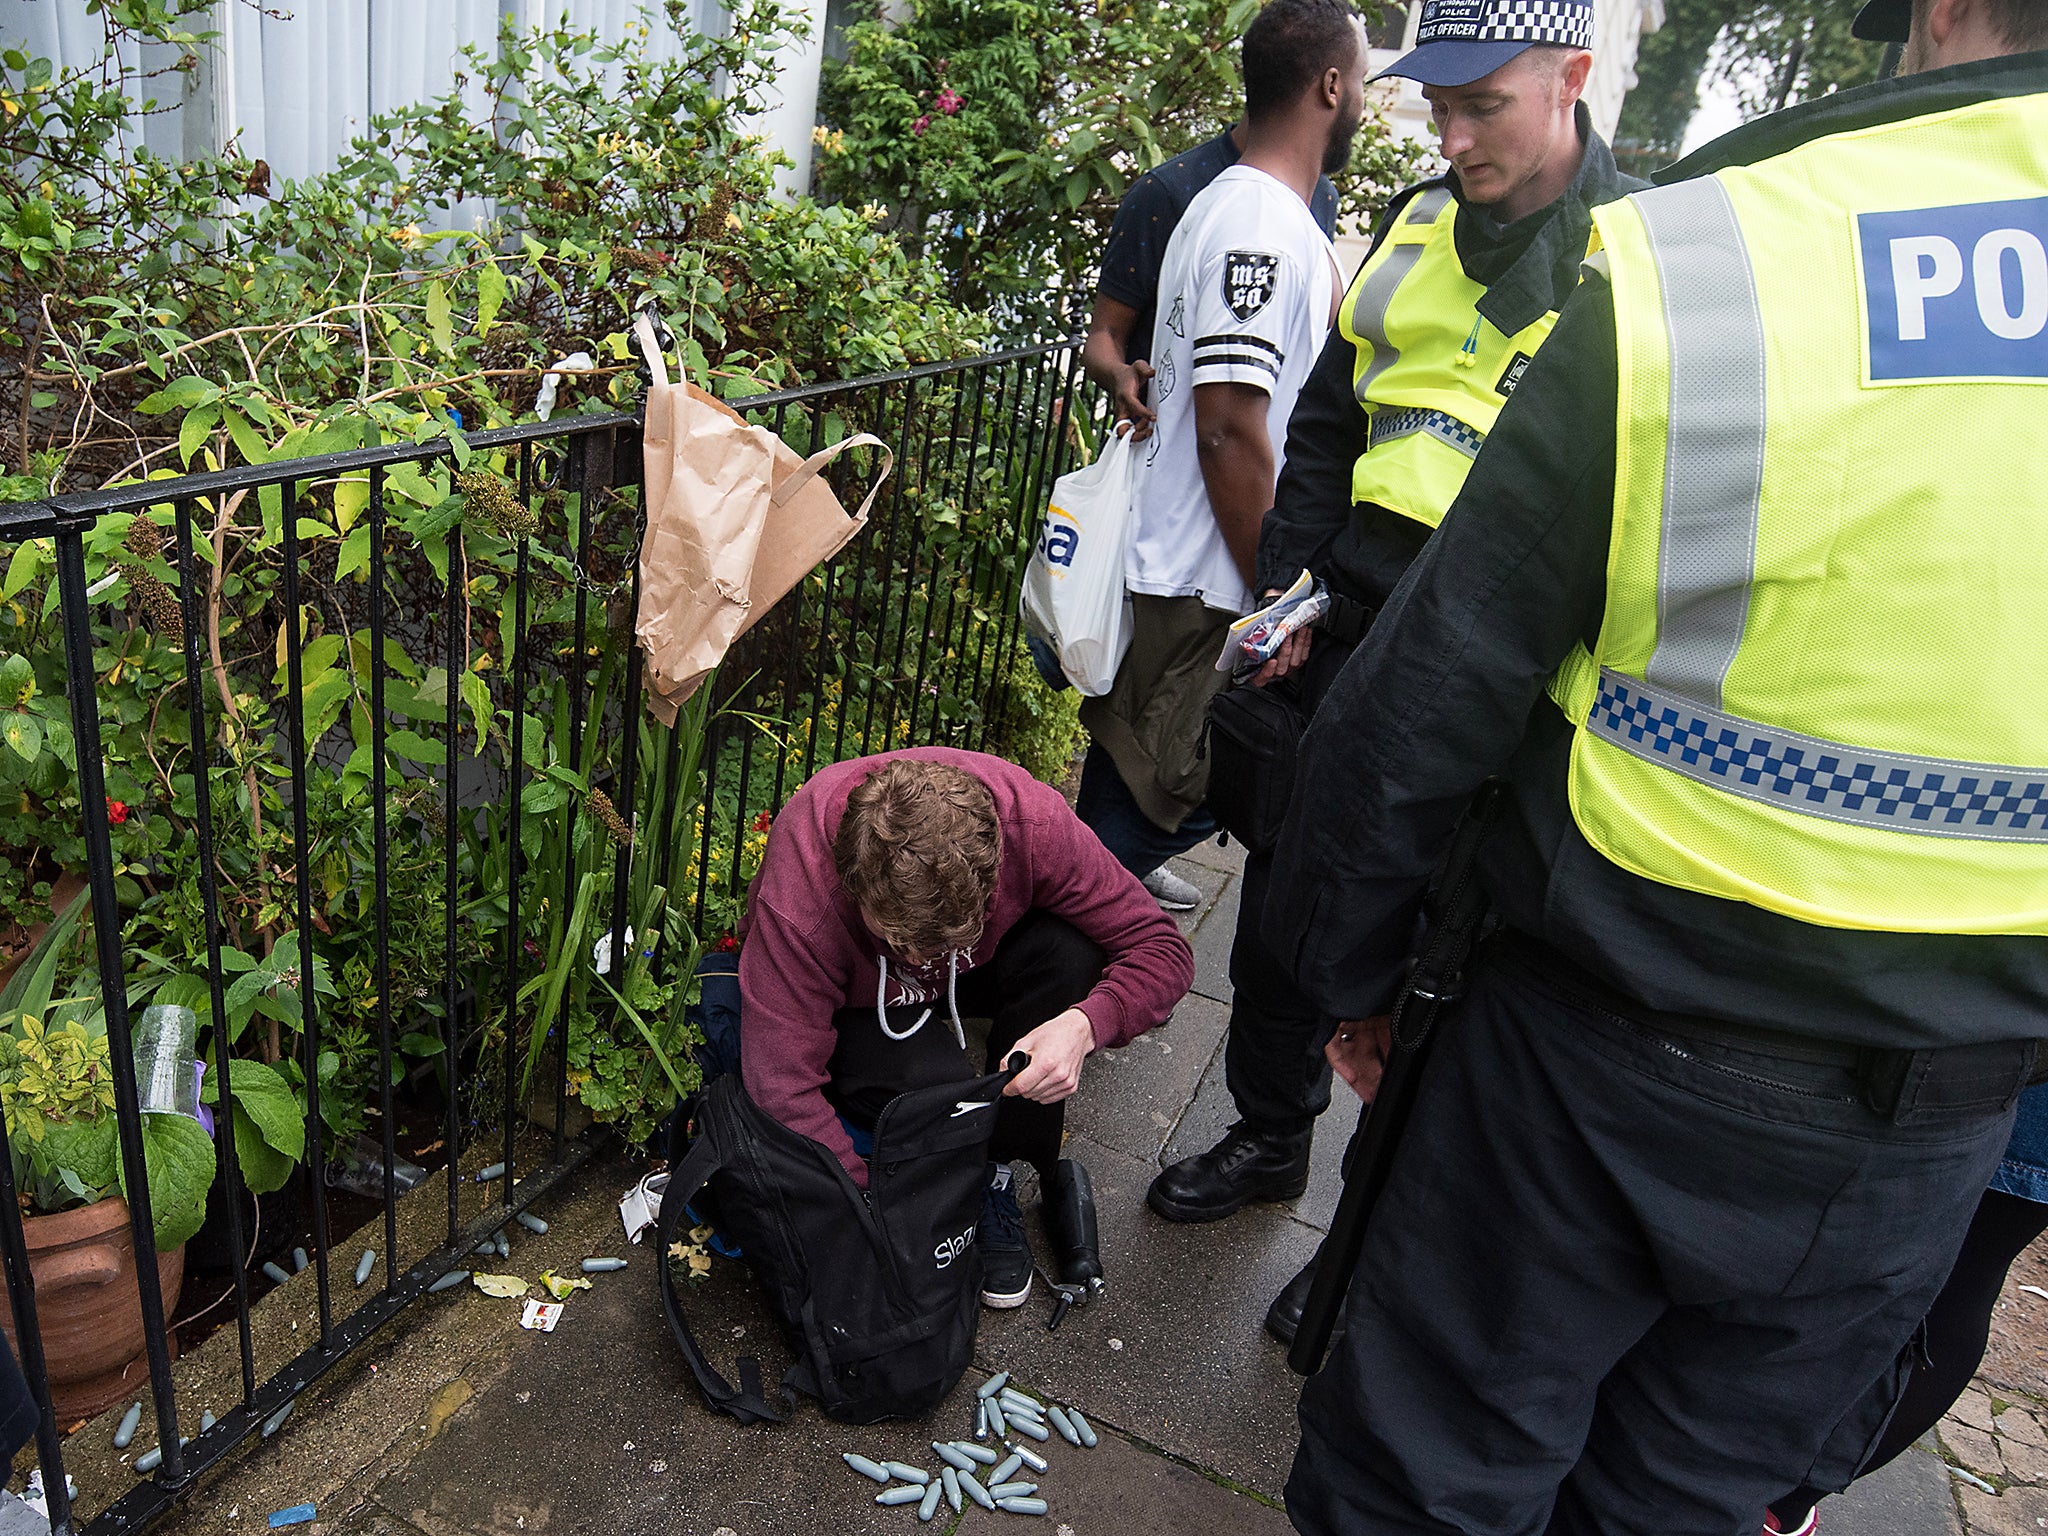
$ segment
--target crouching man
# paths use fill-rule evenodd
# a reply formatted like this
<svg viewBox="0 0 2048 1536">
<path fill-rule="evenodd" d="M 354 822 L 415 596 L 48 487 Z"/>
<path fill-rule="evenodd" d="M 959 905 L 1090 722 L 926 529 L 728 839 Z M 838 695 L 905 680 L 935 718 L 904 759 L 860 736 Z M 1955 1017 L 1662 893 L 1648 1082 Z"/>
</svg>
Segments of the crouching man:
<svg viewBox="0 0 2048 1536">
<path fill-rule="evenodd" d="M 991 1178 L 978 1230 L 986 1306 L 1017 1307 L 1028 1296 L 1034 1267 L 1012 1184 L 1011 1161 L 1028 1161 L 1049 1178 L 1060 1155 L 1064 1109 L 1091 1051 L 1125 1043 L 1164 1020 L 1192 982 L 1192 952 L 1171 921 L 1053 790 L 1013 764 L 982 754 L 926 747 L 828 766 L 798 790 L 774 821 L 741 932 L 742 1078 L 752 1101 L 781 1123 L 831 1149 L 863 1189 L 874 1126 L 887 1101 L 902 1091 L 981 1075 L 968 1059 L 962 1016 L 991 1019 L 983 1069 L 992 1072 L 1015 1050 L 1031 1059 L 1007 1089 L 993 1130 Z"/>
</svg>

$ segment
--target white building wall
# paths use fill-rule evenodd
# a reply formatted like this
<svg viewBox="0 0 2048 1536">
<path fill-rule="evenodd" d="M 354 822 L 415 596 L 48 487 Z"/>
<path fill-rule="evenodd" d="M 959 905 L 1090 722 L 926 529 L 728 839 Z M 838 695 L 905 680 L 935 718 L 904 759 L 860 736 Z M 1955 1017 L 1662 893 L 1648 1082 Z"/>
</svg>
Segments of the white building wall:
<svg viewBox="0 0 2048 1536">
<path fill-rule="evenodd" d="M 174 159 L 235 140 L 244 154 L 268 161 L 275 183 L 331 170 L 376 113 L 437 98 L 452 86 L 467 44 L 495 56 L 501 18 L 512 18 L 524 29 L 565 18 L 569 25 L 617 42 L 659 4 L 638 0 L 289 0 L 259 8 L 232 0 L 219 0 L 208 28 L 220 34 L 197 71 L 162 76 L 153 84 L 164 110 L 144 119 L 141 142 L 153 152 Z M 105 52 L 104 28 L 82 0 L 0 0 L 0 43 L 51 58 L 59 67 L 91 65 Z M 699 29 L 723 30 L 726 12 L 719 0 L 693 0 L 689 11 Z M 649 28 L 646 48 L 653 58 L 674 57 L 682 44 L 664 24 Z M 811 121 L 806 117 L 796 141 L 808 166 Z M 810 66 L 809 93 L 814 108 L 817 68 Z M 481 83 L 468 87 L 481 101 Z"/>
</svg>

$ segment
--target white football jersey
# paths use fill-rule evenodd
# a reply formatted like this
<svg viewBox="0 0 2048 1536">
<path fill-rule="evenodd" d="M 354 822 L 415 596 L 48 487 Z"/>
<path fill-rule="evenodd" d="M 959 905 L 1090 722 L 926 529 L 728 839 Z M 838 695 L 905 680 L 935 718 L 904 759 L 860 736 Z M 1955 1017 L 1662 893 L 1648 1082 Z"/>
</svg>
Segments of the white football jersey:
<svg viewBox="0 0 2048 1536">
<path fill-rule="evenodd" d="M 1158 417 L 1145 468 L 1139 478 L 1126 584 L 1132 592 L 1166 596 L 1199 596 L 1210 607 L 1235 614 L 1247 611 L 1252 598 L 1214 518 L 1198 459 L 1193 391 L 1201 384 L 1243 382 L 1270 395 L 1266 424 L 1277 472 L 1283 460 L 1288 417 L 1326 337 L 1338 280 L 1334 247 L 1315 222 L 1308 206 L 1291 188 L 1262 170 L 1240 164 L 1225 169 L 1190 202 L 1165 251 L 1151 356 L 1156 370 L 1149 396 Z"/>
</svg>

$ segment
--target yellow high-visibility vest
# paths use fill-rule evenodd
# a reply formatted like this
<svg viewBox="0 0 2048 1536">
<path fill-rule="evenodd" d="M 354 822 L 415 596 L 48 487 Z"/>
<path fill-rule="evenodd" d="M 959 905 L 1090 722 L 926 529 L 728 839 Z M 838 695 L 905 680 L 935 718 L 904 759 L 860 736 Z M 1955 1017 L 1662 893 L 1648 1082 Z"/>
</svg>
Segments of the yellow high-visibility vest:
<svg viewBox="0 0 2048 1536">
<path fill-rule="evenodd" d="M 1475 310 L 1486 289 L 1465 274 L 1453 241 L 1457 204 L 1448 187 L 1436 185 L 1415 194 L 1359 271 L 1339 310 L 1339 329 L 1355 350 L 1354 394 L 1369 416 L 1369 447 L 1353 466 L 1353 503 L 1375 503 L 1435 529 L 1457 497 L 1473 460 L 1503 405 L 1557 318 L 1552 310 L 1513 336 L 1505 336 Z"/>
<path fill-rule="evenodd" d="M 2037 93 L 1826 137 L 1759 164 L 1637 194 L 1594 214 L 1613 286 L 1619 372 L 1616 485 L 1604 620 L 1594 653 L 1578 652 L 1552 687 L 1577 729 L 1569 766 L 1572 813 L 1594 848 L 1636 874 L 1826 926 L 1912 932 L 2048 934 L 2048 96 Z"/>
</svg>

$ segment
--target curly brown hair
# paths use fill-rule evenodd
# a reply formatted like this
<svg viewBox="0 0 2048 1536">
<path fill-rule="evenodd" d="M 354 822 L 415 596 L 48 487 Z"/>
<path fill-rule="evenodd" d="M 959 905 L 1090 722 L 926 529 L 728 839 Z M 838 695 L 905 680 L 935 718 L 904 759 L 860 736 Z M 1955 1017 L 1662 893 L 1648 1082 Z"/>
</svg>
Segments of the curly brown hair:
<svg viewBox="0 0 2048 1536">
<path fill-rule="evenodd" d="M 942 762 L 900 758 L 877 769 L 851 791 L 833 847 L 839 878 L 879 937 L 901 954 L 925 958 L 972 947 L 980 939 L 1001 853 L 1000 827 L 990 791 L 975 776 Z"/>
</svg>

